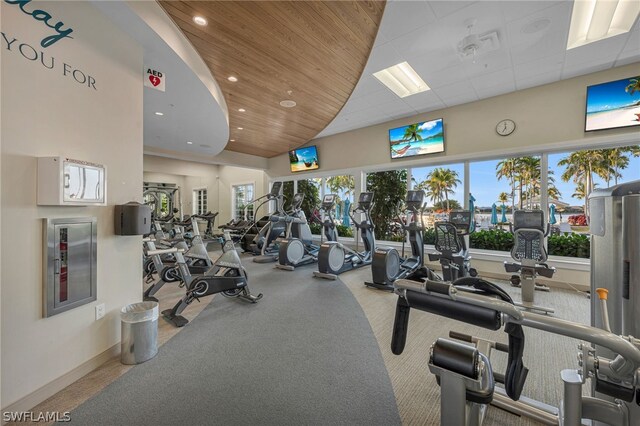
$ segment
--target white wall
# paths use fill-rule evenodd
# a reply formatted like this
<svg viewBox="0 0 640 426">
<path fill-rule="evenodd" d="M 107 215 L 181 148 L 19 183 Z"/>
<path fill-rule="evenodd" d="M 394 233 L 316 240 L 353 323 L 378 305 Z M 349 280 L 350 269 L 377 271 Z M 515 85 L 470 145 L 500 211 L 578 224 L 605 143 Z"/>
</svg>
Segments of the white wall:
<svg viewBox="0 0 640 426">
<path fill-rule="evenodd" d="M 454 160 L 487 158 L 526 152 L 531 149 L 558 148 L 564 145 L 570 148 L 582 146 L 609 138 L 626 138 L 637 143 L 638 128 L 630 128 L 584 133 L 586 87 L 590 85 L 637 75 L 640 63 L 630 65 L 499 96 L 483 100 L 388 122 L 314 140 L 309 144 L 317 144 L 320 168 L 317 172 L 323 173 L 333 170 L 347 170 L 359 167 L 389 168 L 425 164 L 436 164 Z M 390 160 L 388 129 L 436 118 L 443 118 L 445 127 L 445 153 L 419 157 L 412 160 Z M 270 159 L 267 173 L 272 177 L 281 177 L 291 175 L 287 153 Z M 497 136 L 495 129 L 497 123 L 506 117 L 516 121 L 516 131 L 508 137 Z M 314 172 L 306 173 L 295 173 L 301 178 Z"/>
<path fill-rule="evenodd" d="M 181 185 L 184 214 L 191 214 L 193 210 L 192 197 L 192 190 L 198 188 L 206 188 L 208 192 L 208 209 L 214 212 L 220 212 L 216 223 L 226 223 L 231 219 L 232 211 L 232 185 L 251 183 L 255 184 L 255 192 L 258 196 L 264 194 L 268 187 L 268 178 L 262 170 L 249 168 L 201 163 L 167 158 L 149 155 L 144 155 L 144 175 L 145 181 L 176 183 Z"/>
<path fill-rule="evenodd" d="M 220 217 L 223 222 L 230 220 L 232 216 L 232 189 L 233 185 L 247 184 L 251 183 L 254 184 L 254 198 L 264 195 L 267 191 L 268 185 L 265 173 L 263 171 L 229 166 L 220 166 L 219 171 L 219 205 Z"/>
<path fill-rule="evenodd" d="M 40 40 L 52 34 L 52 29 L 22 12 L 18 6 L 1 2 L 2 31 L 9 39 L 18 38 L 9 51 L 5 39 L 0 39 L 2 62 L 1 87 L 2 142 L 1 151 L 2 249 L 1 292 L 1 406 L 6 407 L 31 394 L 114 346 L 120 339 L 119 310 L 123 305 L 141 300 L 141 237 L 116 237 L 113 233 L 113 205 L 142 199 L 142 81 L 143 55 L 141 47 L 85 2 L 36 2 L 26 5 L 27 10 L 42 8 L 73 31 L 72 38 L 63 39 L 46 48 L 40 47 Z M 42 218 L 96 216 L 98 220 L 98 244 L 97 301 L 49 318 L 42 317 Z M 108 172 L 108 207 L 40 207 L 36 205 L 36 157 L 62 155 L 106 165 Z M 39 60 L 32 61 L 23 57 L 18 48 L 19 43 L 26 43 L 55 61 L 53 69 L 46 69 Z M 76 82 L 71 74 L 64 75 L 64 63 L 95 78 L 95 88 Z M 106 303 L 107 316 L 95 322 L 95 303 Z M 32 50 L 24 46 L 27 57 Z"/>
</svg>

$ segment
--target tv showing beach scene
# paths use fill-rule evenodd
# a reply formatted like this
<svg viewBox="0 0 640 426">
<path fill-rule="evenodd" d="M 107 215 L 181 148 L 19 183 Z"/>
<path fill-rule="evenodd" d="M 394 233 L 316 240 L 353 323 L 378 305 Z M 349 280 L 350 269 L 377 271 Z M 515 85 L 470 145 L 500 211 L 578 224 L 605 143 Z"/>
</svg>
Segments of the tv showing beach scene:
<svg viewBox="0 0 640 426">
<path fill-rule="evenodd" d="M 587 97 L 585 131 L 589 131 L 609 129 L 640 125 L 640 76 L 623 79 L 587 87 Z"/>
<path fill-rule="evenodd" d="M 309 146 L 290 151 L 289 152 L 290 166 L 292 172 L 296 172 L 314 170 L 319 168 L 318 158 L 316 146 Z"/>
<path fill-rule="evenodd" d="M 444 152 L 444 144 L 443 119 L 436 119 L 389 130 L 389 135 L 391 155 L 392 159 L 404 158 L 422 155 Z"/>
</svg>

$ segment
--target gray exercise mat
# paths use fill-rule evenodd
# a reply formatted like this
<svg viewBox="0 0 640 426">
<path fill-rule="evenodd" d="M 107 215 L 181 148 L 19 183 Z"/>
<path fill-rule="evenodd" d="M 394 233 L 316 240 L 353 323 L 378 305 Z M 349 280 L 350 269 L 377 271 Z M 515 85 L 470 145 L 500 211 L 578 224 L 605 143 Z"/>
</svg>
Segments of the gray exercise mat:
<svg viewBox="0 0 640 426">
<path fill-rule="evenodd" d="M 392 387 L 379 348 L 368 321 L 356 299 L 341 281 L 327 281 L 311 277 L 316 265 L 306 266 L 290 272 L 273 269 L 273 264 L 256 264 L 243 257 L 249 276 L 252 293 L 264 293 L 263 299 L 255 305 L 218 296 L 201 314 L 161 348 L 157 357 L 134 368 L 71 413 L 72 423 L 82 425 L 168 425 L 321 424 L 325 425 L 344 424 L 390 425 L 401 423 Z"/>
</svg>

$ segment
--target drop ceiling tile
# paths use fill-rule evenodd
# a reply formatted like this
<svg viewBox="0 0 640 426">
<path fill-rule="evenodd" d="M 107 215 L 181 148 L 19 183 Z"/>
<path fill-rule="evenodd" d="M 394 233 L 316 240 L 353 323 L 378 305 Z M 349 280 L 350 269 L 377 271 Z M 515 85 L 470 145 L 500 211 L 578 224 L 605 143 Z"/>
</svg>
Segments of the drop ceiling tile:
<svg viewBox="0 0 640 426">
<path fill-rule="evenodd" d="M 432 26 L 426 26 L 397 38 L 389 42 L 402 57 L 412 65 L 431 70 L 437 70 L 445 68 L 452 65 L 452 60 L 455 63 L 459 62 L 455 45 L 457 38 L 457 32 L 452 32 L 450 28 L 444 28 L 438 23 Z"/>
<path fill-rule="evenodd" d="M 628 51 L 639 50 L 640 48 L 640 30 L 634 30 L 629 33 L 627 42 L 624 47 L 622 51 Z M 640 19 L 637 21 L 640 22 Z"/>
<path fill-rule="evenodd" d="M 436 17 L 425 1 L 394 1 L 387 3 L 385 9 L 381 26 L 383 32 L 387 40 L 391 40 L 414 30 L 418 28 L 436 21 Z"/>
<path fill-rule="evenodd" d="M 565 55 L 564 53 L 560 53 L 544 58 L 528 62 L 514 66 L 514 72 L 516 79 L 525 79 L 532 78 L 538 75 L 557 71 L 559 75 L 563 67 Z"/>
<path fill-rule="evenodd" d="M 444 104 L 438 96 L 433 90 L 430 90 L 425 92 L 419 93 L 402 99 L 407 105 L 417 111 L 422 110 L 436 106 L 440 106 Z"/>
<path fill-rule="evenodd" d="M 486 88 L 494 87 L 502 85 L 507 85 L 514 82 L 514 77 L 512 68 L 506 68 L 499 71 L 472 78 L 471 82 L 476 91 L 481 98 L 483 97 L 480 92 L 481 88 L 483 90 Z"/>
<path fill-rule="evenodd" d="M 556 70 L 547 72 L 532 76 L 524 78 L 516 78 L 516 84 L 517 90 L 521 90 L 542 85 L 558 81 L 561 76 L 561 70 Z"/>
<path fill-rule="evenodd" d="M 618 57 L 615 63 L 616 67 L 630 64 L 640 62 L 640 49 L 633 51 L 623 51 Z"/>
<path fill-rule="evenodd" d="M 567 1 L 556 1 L 542 0 L 544 1 L 536 0 L 533 1 L 529 0 L 512 0 L 503 2 L 502 7 L 505 18 L 507 22 L 526 17 L 540 11 L 562 3 L 571 3 Z"/>
<path fill-rule="evenodd" d="M 451 98 L 455 98 L 464 96 L 468 96 L 469 94 L 473 94 L 475 98 L 474 101 L 477 97 L 475 91 L 469 81 L 464 80 L 457 83 L 440 87 L 436 89 L 432 89 L 435 93 L 444 103 L 448 105 L 448 100 Z"/>
<path fill-rule="evenodd" d="M 565 66 L 562 73 L 562 79 L 566 79 L 578 76 L 584 75 L 601 71 L 609 69 L 613 66 L 614 62 L 613 60 L 603 63 L 600 59 L 594 63 L 580 64 L 575 67 L 569 67 Z"/>
<path fill-rule="evenodd" d="M 572 2 L 554 2 L 555 5 L 544 9 L 537 12 L 509 22 L 506 27 L 509 43 L 513 46 L 521 46 L 524 48 L 537 44 L 548 34 L 561 33 L 568 34 L 568 30 L 571 18 L 572 6 Z M 535 22 L 547 19 L 550 23 L 540 31 L 532 33 L 527 33 L 523 31 L 527 26 Z M 566 40 L 559 46 L 552 46 L 556 48 L 560 47 L 566 50 Z M 505 7 L 511 3 L 505 1 Z"/>
<path fill-rule="evenodd" d="M 467 57 L 462 61 L 462 65 L 468 78 L 494 73 L 511 67 L 511 59 L 508 51 L 505 47 L 499 50 L 493 51 L 476 56 L 474 64 L 472 57 Z"/>
<path fill-rule="evenodd" d="M 415 71 L 420 75 L 431 89 L 454 83 L 467 78 L 464 67 L 461 64 L 441 70 L 436 70 L 432 71 L 419 69 L 412 65 Z"/>
<path fill-rule="evenodd" d="M 404 61 L 395 49 L 391 41 L 374 47 L 371 53 L 363 74 L 370 74 L 400 63 Z"/>
<path fill-rule="evenodd" d="M 399 99 L 395 94 L 381 84 L 379 90 L 371 92 L 359 97 L 353 99 L 349 99 L 348 101 L 341 111 L 346 114 L 369 108 L 373 105 L 378 105 L 394 101 Z"/>
<path fill-rule="evenodd" d="M 454 97 L 450 97 L 445 100 L 444 98 L 443 100 L 448 108 L 457 105 L 473 102 L 479 100 L 475 92 L 468 92 L 470 93 L 463 94 L 459 96 Z"/>
<path fill-rule="evenodd" d="M 474 3 L 475 2 L 469 1 L 430 1 L 428 2 L 435 15 L 439 18 L 441 18 L 450 14 L 466 7 Z"/>
<path fill-rule="evenodd" d="M 627 40 L 627 35 L 623 34 L 602 40 L 572 49 L 568 50 L 566 54 L 565 67 L 573 68 L 583 64 L 588 64 L 593 63 L 597 58 L 602 63 L 615 59 L 622 50 Z"/>
<path fill-rule="evenodd" d="M 515 91 L 516 87 L 512 77 L 512 80 L 507 80 L 497 85 L 493 86 L 475 86 L 476 93 L 480 99 L 484 99 L 508 93 Z"/>
</svg>

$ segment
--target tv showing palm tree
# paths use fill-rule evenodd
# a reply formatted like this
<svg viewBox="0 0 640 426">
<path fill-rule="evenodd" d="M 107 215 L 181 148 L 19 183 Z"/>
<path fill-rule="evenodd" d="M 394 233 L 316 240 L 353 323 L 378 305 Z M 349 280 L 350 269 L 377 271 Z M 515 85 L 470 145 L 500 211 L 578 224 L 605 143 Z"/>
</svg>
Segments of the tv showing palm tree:
<svg viewBox="0 0 640 426">
<path fill-rule="evenodd" d="M 389 135 L 391 158 L 394 159 L 444 152 L 444 143 L 443 118 L 434 120 L 417 123 L 389 130 Z"/>
<path fill-rule="evenodd" d="M 319 167 L 317 149 L 315 145 L 314 146 L 310 146 L 296 149 L 296 150 L 289 151 L 289 155 L 291 171 L 294 172 L 313 170 L 320 168 Z"/>
<path fill-rule="evenodd" d="M 628 78 L 587 87 L 585 131 L 589 131 L 609 129 L 640 125 L 640 76 Z"/>
</svg>

